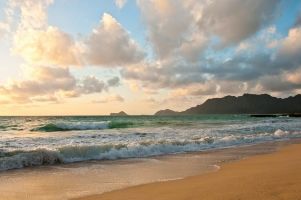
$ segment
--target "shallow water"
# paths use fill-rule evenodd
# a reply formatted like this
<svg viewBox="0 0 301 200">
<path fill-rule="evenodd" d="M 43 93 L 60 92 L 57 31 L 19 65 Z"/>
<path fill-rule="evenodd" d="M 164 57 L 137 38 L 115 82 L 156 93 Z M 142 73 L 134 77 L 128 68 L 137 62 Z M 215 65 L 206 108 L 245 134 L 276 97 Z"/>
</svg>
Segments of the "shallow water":
<svg viewBox="0 0 301 200">
<path fill-rule="evenodd" d="M 116 117 L 101 116 L 61 117 L 0 117 L 0 171 L 36 166 L 72 163 L 81 161 L 98 160 L 113 160 L 127 158 L 141 158 L 151 156 L 208 150 L 248 144 L 254 144 L 269 141 L 277 141 L 301 137 L 301 118 L 290 118 L 286 117 L 268 118 L 252 118 L 246 115 L 201 115 L 197 116 L 176 116 L 172 117 L 152 116 L 138 116 Z"/>
<path fill-rule="evenodd" d="M 154 182 L 179 179 L 212 171 L 218 170 L 220 164 L 226 162 L 244 158 L 251 155 L 273 152 L 280 146 L 293 142 L 292 140 L 285 142 L 271 142 L 257 145 L 224 149 L 220 150 L 214 150 L 196 153 L 161 156 L 141 159 L 132 159 L 109 161 L 94 161 L 52 166 L 44 166 L 19 170 L 12 170 L 4 172 L 0 172 L 0 199 L 13 200 L 17 200 L 22 199 L 27 200 L 64 200 L 84 196 L 106 192 L 131 186 Z"/>
</svg>

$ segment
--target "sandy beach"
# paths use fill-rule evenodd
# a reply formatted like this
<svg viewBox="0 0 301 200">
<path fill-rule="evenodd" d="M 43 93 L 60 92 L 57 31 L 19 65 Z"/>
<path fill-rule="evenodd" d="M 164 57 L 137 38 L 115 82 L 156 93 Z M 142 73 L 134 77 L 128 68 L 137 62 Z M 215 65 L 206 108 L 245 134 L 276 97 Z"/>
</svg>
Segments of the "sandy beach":
<svg viewBox="0 0 301 200">
<path fill-rule="evenodd" d="M 137 0 L 0 0 L 0 200 L 235 200 L 301 200 L 301 0 Z"/>
<path fill-rule="evenodd" d="M 270 154 L 260 155 L 249 157 L 245 159 L 229 163 L 223 164 L 219 171 L 191 177 L 180 180 L 171 181 L 147 184 L 119 190 L 102 194 L 79 198 L 76 200 L 116 200 L 121 199 L 142 200 L 155 199 L 159 200 L 196 199 L 248 199 L 252 200 L 257 199 L 291 199 L 296 200 L 301 199 L 301 144 L 293 144 L 282 148 L 278 151 Z"/>
<path fill-rule="evenodd" d="M 283 147 L 299 142 L 299 139 L 279 142 L 270 142 L 252 145 L 199 152 L 159 156 L 147 158 L 117 160 L 113 161 L 100 161 L 82 162 L 63 165 L 45 166 L 6 171 L 0 173 L 0 199 L 11 200 L 27 199 L 30 200 L 64 200 L 85 197 L 97 194 L 103 194 L 107 192 L 128 188 L 135 186 L 181 179 L 209 173 L 218 170 L 221 165 L 254 156 L 272 153 Z"/>
</svg>

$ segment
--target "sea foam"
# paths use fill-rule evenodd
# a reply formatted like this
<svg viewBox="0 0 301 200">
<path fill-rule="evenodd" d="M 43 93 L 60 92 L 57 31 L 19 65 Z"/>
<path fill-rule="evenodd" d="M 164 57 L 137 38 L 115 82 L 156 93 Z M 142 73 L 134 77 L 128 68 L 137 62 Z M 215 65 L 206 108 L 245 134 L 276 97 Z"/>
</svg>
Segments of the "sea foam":
<svg viewBox="0 0 301 200">
<path fill-rule="evenodd" d="M 254 135 L 236 136 L 232 135 L 224 136 L 214 136 L 210 137 L 206 136 L 197 139 L 194 137 L 185 139 L 181 138 L 149 139 L 146 140 L 134 138 L 130 141 L 124 141 L 120 140 L 120 142 L 99 144 L 90 143 L 84 145 L 80 144 L 66 145 L 51 149 L 45 149 L 41 148 L 33 150 L 1 152 L 0 157 L 0 171 L 12 169 L 36 166 L 78 162 L 92 160 L 111 160 L 129 158 L 138 158 L 161 155 L 179 153 L 200 151 L 215 148 L 222 148 L 236 145 L 240 145 L 266 141 L 271 141 L 276 138 L 277 139 L 285 138 L 290 134 L 279 129 L 272 133 L 266 133 Z M 300 136 L 300 131 L 299 134 L 291 134 L 291 136 L 298 137 Z"/>
<path fill-rule="evenodd" d="M 244 116 L 188 116 L 166 117 L 141 116 L 121 117 L 94 116 L 90 117 L 10 117 L 0 119 L 0 125 L 7 128 L 0 130 L 0 171 L 5 170 L 28 167 L 78 162 L 92 160 L 109 160 L 129 158 L 137 158 L 169 154 L 201 151 L 209 149 L 215 149 L 248 144 L 253 144 L 268 141 L 275 141 L 301 137 L 301 122 L 299 118 L 277 118 L 255 119 Z"/>
</svg>

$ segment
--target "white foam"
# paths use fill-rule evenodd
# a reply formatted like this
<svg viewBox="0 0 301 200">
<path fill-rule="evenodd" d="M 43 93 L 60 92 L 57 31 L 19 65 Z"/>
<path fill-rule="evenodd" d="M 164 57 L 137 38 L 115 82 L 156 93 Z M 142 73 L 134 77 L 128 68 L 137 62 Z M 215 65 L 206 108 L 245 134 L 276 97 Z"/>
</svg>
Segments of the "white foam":
<svg viewBox="0 0 301 200">
<path fill-rule="evenodd" d="M 226 136 L 222 138 L 221 137 L 221 141 L 233 141 L 237 139 L 234 135 L 230 135 Z"/>
<path fill-rule="evenodd" d="M 274 132 L 274 136 L 279 137 L 285 136 L 289 135 L 289 132 L 287 131 L 283 131 L 279 129 Z"/>
<path fill-rule="evenodd" d="M 258 142 L 278 140 L 301 137 L 301 123 L 297 119 L 265 121 L 245 122 L 233 124 L 219 124 L 215 126 L 203 126 L 201 122 L 197 122 L 192 126 L 171 126 L 124 128 L 120 129 L 107 129 L 111 125 L 109 121 L 95 121 L 84 121 L 80 120 L 76 121 L 60 120 L 42 121 L 45 126 L 46 123 L 55 125 L 54 130 L 56 127 L 68 130 L 79 130 L 77 131 L 65 131 L 49 132 L 45 131 L 27 132 L 0 132 L 0 170 L 4 170 L 32 166 L 60 163 L 68 163 L 80 161 L 128 158 L 139 158 L 157 155 L 179 153 L 226 147 L 237 145 L 249 144 Z M 30 125 L 29 128 L 40 126 L 41 122 Z M 115 121 L 113 126 L 118 127 L 119 123 Z"/>
<path fill-rule="evenodd" d="M 5 157 L 0 159 L 0 171 L 3 171 L 11 169 L 19 169 L 21 168 L 34 166 L 49 165 L 63 162 L 59 155 L 58 156 L 57 152 L 49 151 L 42 149 L 41 150 L 37 150 L 33 152 L 22 152 L 9 157 Z"/>
<path fill-rule="evenodd" d="M 55 127 L 56 126 L 63 129 L 68 130 L 96 130 L 107 129 L 108 127 L 110 122 L 108 121 L 103 121 L 99 122 L 65 122 L 55 123 Z"/>
</svg>

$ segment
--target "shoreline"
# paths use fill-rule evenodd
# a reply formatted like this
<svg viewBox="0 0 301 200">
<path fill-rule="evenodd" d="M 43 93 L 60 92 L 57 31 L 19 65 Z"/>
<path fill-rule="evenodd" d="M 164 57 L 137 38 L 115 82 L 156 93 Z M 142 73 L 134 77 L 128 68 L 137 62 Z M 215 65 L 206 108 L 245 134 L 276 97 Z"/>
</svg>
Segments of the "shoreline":
<svg viewBox="0 0 301 200">
<path fill-rule="evenodd" d="M 78 198 L 74 198 L 71 200 L 89 200 L 132 199 L 142 199 L 146 200 L 151 199 L 165 200 L 188 199 L 274 199 L 301 199 L 301 194 L 300 190 L 301 186 L 301 159 L 300 155 L 301 149 L 301 144 L 300 140 L 296 140 L 289 144 L 284 144 L 274 151 L 257 155 L 250 156 L 240 159 L 224 163 L 220 166 L 220 170 L 213 171 L 196 175 L 178 180 L 173 180 L 161 182 L 149 183 L 130 187 L 99 194 L 91 195 Z"/>
<path fill-rule="evenodd" d="M 271 146 L 275 146 L 276 149 L 279 146 L 288 145 L 296 143 L 301 143 L 301 138 L 290 138 L 288 139 L 281 140 L 277 140 L 271 141 L 273 140 L 264 141 L 253 143 L 227 146 L 223 147 L 213 148 L 204 149 L 199 151 L 192 151 L 172 153 L 166 154 L 154 155 L 142 157 L 133 157 L 113 159 L 108 159 L 100 160 L 94 159 L 82 161 L 78 161 L 67 163 L 61 163 L 41 165 L 24 167 L 25 168 L 16 168 L 5 170 L 0 170 L 0 175 L 2 174 L 11 173 L 29 170 L 42 170 L 46 168 L 57 167 L 67 168 L 70 167 L 80 165 L 87 165 L 96 163 L 101 164 L 107 164 L 117 162 L 129 162 L 142 160 L 147 159 L 152 159 L 163 160 L 167 158 L 175 156 L 196 155 L 209 154 L 213 154 L 229 150 L 232 150 L 249 148 L 266 145 Z M 270 153 L 268 149 L 268 152 L 261 152 L 258 154 L 263 154 Z M 276 150 L 271 150 L 274 151 Z"/>
<path fill-rule="evenodd" d="M 0 175 L 3 174 L 12 172 L 16 172 L 24 170 L 39 170 L 44 168 L 59 167 L 64 167 L 68 168 L 70 166 L 83 165 L 87 165 L 95 163 L 104 163 L 104 164 L 116 162 L 124 162 L 136 160 L 151 159 L 157 159 L 159 160 L 174 156 L 197 155 L 214 153 L 226 151 L 232 149 L 234 150 L 237 149 L 259 146 L 266 144 L 272 145 L 275 144 L 275 146 L 281 145 L 283 144 L 285 145 L 290 144 L 295 142 L 299 143 L 300 142 L 301 144 L 301 137 L 296 137 L 298 138 L 292 138 L 273 140 L 269 140 L 252 143 L 248 143 L 236 145 L 233 145 L 222 147 L 211 148 L 205 149 L 198 151 L 192 151 L 172 153 L 155 155 L 148 156 L 142 157 L 133 157 L 113 159 L 107 159 L 99 160 L 95 159 L 71 162 L 69 163 L 59 163 L 42 165 L 32 166 L 20 168 L 16 168 L 4 170 L 0 170 Z M 262 152 L 263 154 L 266 152 Z"/>
<path fill-rule="evenodd" d="M 12 200 L 23 199 L 38 200 L 42 199 L 47 200 L 84 199 L 94 195 L 105 194 L 121 190 L 125 190 L 147 184 L 165 183 L 171 181 L 185 180 L 187 178 L 219 172 L 218 167 L 231 163 L 248 158 L 253 156 L 272 153 L 283 147 L 296 143 L 301 143 L 301 139 L 294 139 L 282 141 L 270 141 L 263 143 L 217 149 L 213 149 L 200 152 L 190 152 L 182 154 L 177 154 L 165 155 L 136 159 L 127 159 L 111 161 L 93 161 L 81 163 L 76 163 L 60 165 L 35 167 L 9 171 L 0 173 L 0 199 Z"/>
</svg>

